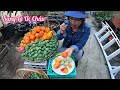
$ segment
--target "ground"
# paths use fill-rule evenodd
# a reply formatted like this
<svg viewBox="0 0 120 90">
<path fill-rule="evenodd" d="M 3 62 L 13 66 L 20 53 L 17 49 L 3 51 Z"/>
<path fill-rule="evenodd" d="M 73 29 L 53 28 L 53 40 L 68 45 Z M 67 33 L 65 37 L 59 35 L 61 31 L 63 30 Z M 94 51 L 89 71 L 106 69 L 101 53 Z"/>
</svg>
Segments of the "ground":
<svg viewBox="0 0 120 90">
<path fill-rule="evenodd" d="M 97 30 L 96 29 L 92 23 L 92 21 L 91 21 L 92 19 L 87 19 L 86 21 L 92 26 L 91 31 L 91 33 L 87 43 L 86 44 L 84 48 L 85 53 L 83 57 L 79 63 L 77 70 L 77 75 L 76 79 L 109 79 L 110 77 L 109 70 L 108 72 L 108 67 L 107 67 L 105 59 L 100 47 L 95 37 L 93 32 Z"/>
<path fill-rule="evenodd" d="M 108 68 L 106 64 L 106 61 L 99 45 L 97 41 L 93 32 L 97 30 L 97 29 L 92 23 L 92 19 L 91 17 L 87 19 L 86 18 L 86 22 L 87 22 L 92 26 L 91 31 L 90 37 L 89 38 L 84 48 L 85 53 L 84 54 L 84 55 L 80 61 L 79 62 L 77 69 L 77 77 L 76 75 L 75 79 L 110 79 L 110 76 Z M 0 74 L 0 78 L 3 79 L 17 79 L 20 77 L 16 76 L 16 69 L 23 67 L 23 63 L 24 61 L 21 57 L 19 53 L 16 51 L 14 47 L 12 48 L 14 48 L 12 52 L 12 49 L 10 55 L 7 59 L 2 59 L 0 62 L 0 72 L 3 72 Z M 58 42 L 60 42 L 60 46 L 62 44 L 62 40 Z"/>
</svg>

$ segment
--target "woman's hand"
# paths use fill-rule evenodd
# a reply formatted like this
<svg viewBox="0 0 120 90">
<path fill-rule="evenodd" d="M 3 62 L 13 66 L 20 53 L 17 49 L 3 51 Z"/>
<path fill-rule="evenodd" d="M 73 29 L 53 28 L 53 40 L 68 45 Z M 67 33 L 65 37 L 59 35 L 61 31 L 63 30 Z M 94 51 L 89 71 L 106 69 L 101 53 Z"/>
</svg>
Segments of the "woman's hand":
<svg viewBox="0 0 120 90">
<path fill-rule="evenodd" d="M 64 51 L 69 53 L 68 54 L 70 57 L 72 53 L 73 53 L 74 49 L 74 48 L 69 48 Z"/>
<path fill-rule="evenodd" d="M 66 26 L 64 22 L 63 24 L 60 25 L 60 32 L 63 33 L 64 33 L 67 28 L 67 24 Z"/>
</svg>

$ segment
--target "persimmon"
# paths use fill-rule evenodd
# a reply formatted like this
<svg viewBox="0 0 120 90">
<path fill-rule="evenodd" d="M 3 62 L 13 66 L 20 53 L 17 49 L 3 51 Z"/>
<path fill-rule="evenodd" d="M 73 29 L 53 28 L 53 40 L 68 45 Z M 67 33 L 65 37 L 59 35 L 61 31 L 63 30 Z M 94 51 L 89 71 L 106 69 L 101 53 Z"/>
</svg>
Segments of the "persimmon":
<svg viewBox="0 0 120 90">
<path fill-rule="evenodd" d="M 41 30 L 44 31 L 45 31 L 45 27 L 43 26 L 41 26 Z"/>
<path fill-rule="evenodd" d="M 45 31 L 47 34 L 50 30 L 50 28 L 48 27 L 47 28 L 46 26 Z"/>
<path fill-rule="evenodd" d="M 69 63 L 68 66 L 70 68 L 72 68 L 72 64 Z"/>
<path fill-rule="evenodd" d="M 31 29 L 30 32 L 34 30 L 32 29 Z"/>
<path fill-rule="evenodd" d="M 64 68 L 59 69 L 63 72 L 65 68 Z"/>
<path fill-rule="evenodd" d="M 34 35 L 30 35 L 30 39 L 33 40 L 35 39 L 35 36 Z"/>
<path fill-rule="evenodd" d="M 30 37 L 31 33 L 32 32 L 28 32 L 27 34 L 26 32 L 26 36 Z"/>
<path fill-rule="evenodd" d="M 37 27 L 35 27 L 34 26 L 33 31 L 36 31 L 37 33 Z"/>
<path fill-rule="evenodd" d="M 54 64 L 53 66 L 56 70 L 59 66 L 57 64 Z"/>
<path fill-rule="evenodd" d="M 41 27 L 39 26 L 35 27 L 37 28 L 36 31 L 39 32 L 41 31 Z"/>
<path fill-rule="evenodd" d="M 55 58 L 55 62 L 60 62 L 63 61 L 59 58 Z"/>
<path fill-rule="evenodd" d="M 68 72 L 68 68 L 66 66 L 63 72 L 63 73 L 67 73 Z"/>
<path fill-rule="evenodd" d="M 24 44 L 29 44 L 30 42 L 30 40 L 26 39 L 25 41 L 24 39 Z"/>
<path fill-rule="evenodd" d="M 29 40 L 31 39 L 27 36 L 25 36 L 24 35 L 23 40 Z"/>
<path fill-rule="evenodd" d="M 26 47 L 27 45 L 28 44 L 23 44 L 23 47 Z"/>
<path fill-rule="evenodd" d="M 66 67 L 60 69 L 63 73 L 67 73 L 68 72 L 68 68 Z"/>
<path fill-rule="evenodd" d="M 21 43 L 24 43 L 24 40 L 21 40 Z"/>
<path fill-rule="evenodd" d="M 45 32 L 44 35 L 45 35 L 49 34 Z"/>
<path fill-rule="evenodd" d="M 49 39 L 53 36 L 52 35 L 51 33 L 47 33 L 47 39 Z"/>
<path fill-rule="evenodd" d="M 34 40 L 31 40 L 30 43 L 34 42 Z"/>
<path fill-rule="evenodd" d="M 40 39 L 36 38 L 35 41 Z"/>
<path fill-rule="evenodd" d="M 67 58 L 68 56 L 68 52 L 62 52 L 61 55 L 63 58 Z"/>
<path fill-rule="evenodd" d="M 45 33 L 42 38 L 44 40 L 46 40 L 47 39 L 47 35 Z"/>
<path fill-rule="evenodd" d="M 44 33 L 45 32 L 41 31 L 39 33 L 41 38 L 44 34 Z"/>
<path fill-rule="evenodd" d="M 37 32 L 35 35 L 36 38 L 39 38 L 40 36 L 39 32 L 38 34 Z"/>
<path fill-rule="evenodd" d="M 21 48 L 22 47 L 26 47 L 26 44 L 22 43 L 20 43 Z"/>
<path fill-rule="evenodd" d="M 34 30 L 32 32 L 33 36 L 34 35 L 38 32 Z"/>
<path fill-rule="evenodd" d="M 53 35 L 55 33 L 52 31 L 49 32 Z"/>
<path fill-rule="evenodd" d="M 45 35 L 48 37 L 45 39 L 49 40 L 51 37 L 49 35 Z"/>
<path fill-rule="evenodd" d="M 46 34 L 50 37 L 52 37 L 53 36 L 52 32 L 49 32 Z"/>
<path fill-rule="evenodd" d="M 42 37 L 39 37 L 39 40 L 42 40 Z"/>
<path fill-rule="evenodd" d="M 60 67 L 60 63 L 56 63 L 52 66 L 57 69 L 58 68 Z"/>
<path fill-rule="evenodd" d="M 56 63 L 59 67 L 61 64 L 61 62 L 55 62 L 55 65 Z"/>
<path fill-rule="evenodd" d="M 20 46 L 23 47 L 24 43 L 20 43 Z"/>
</svg>

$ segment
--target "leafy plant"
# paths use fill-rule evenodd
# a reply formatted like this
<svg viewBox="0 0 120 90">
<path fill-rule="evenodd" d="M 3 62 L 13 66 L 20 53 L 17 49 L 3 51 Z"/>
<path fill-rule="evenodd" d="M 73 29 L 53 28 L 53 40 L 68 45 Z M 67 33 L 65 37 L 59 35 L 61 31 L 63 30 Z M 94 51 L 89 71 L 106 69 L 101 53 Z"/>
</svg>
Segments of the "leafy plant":
<svg viewBox="0 0 120 90">
<path fill-rule="evenodd" d="M 111 20 L 113 18 L 114 12 L 115 11 L 98 11 L 94 14 L 96 15 L 96 19 L 101 20 L 99 21 L 107 20 Z"/>
<path fill-rule="evenodd" d="M 47 16 L 48 12 L 49 11 L 22 11 L 23 15 L 29 14 L 31 16 Z"/>
<path fill-rule="evenodd" d="M 8 11 L 8 13 L 10 16 L 11 18 L 11 16 L 13 12 L 14 11 Z M 16 15 L 18 11 L 16 11 L 15 13 L 15 17 Z"/>
</svg>

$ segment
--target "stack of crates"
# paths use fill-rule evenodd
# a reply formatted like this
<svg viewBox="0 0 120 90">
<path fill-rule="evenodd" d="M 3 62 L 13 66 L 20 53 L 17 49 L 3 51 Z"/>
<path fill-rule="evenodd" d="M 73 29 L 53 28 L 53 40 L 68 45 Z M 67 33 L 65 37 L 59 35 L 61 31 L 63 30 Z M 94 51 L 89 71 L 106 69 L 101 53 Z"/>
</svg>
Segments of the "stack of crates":
<svg viewBox="0 0 120 90">
<path fill-rule="evenodd" d="M 48 75 L 50 79 L 74 79 L 75 78 L 77 74 L 76 70 L 76 66 L 74 69 L 70 74 L 66 75 L 59 75 L 52 70 L 52 62 L 56 56 L 55 56 L 51 58 L 48 63 L 47 75 Z M 74 61 L 74 56 L 72 54 L 72 58 Z"/>
<path fill-rule="evenodd" d="M 29 62 L 25 61 L 24 64 L 25 67 L 28 68 L 39 69 L 45 71 L 43 72 L 47 72 L 47 61 L 41 62 L 42 63 L 37 63 Z"/>
</svg>

